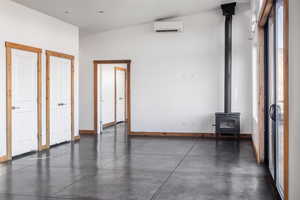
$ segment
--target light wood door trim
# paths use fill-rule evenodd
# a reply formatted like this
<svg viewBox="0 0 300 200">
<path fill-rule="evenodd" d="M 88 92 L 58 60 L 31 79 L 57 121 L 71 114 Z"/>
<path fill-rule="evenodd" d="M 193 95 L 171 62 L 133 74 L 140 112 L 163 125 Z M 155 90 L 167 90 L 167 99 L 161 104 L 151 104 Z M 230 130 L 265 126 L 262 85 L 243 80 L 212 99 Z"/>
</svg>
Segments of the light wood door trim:
<svg viewBox="0 0 300 200">
<path fill-rule="evenodd" d="M 79 130 L 80 135 L 91 135 L 98 134 L 94 131 L 96 130 Z"/>
<path fill-rule="evenodd" d="M 38 150 L 41 151 L 43 150 L 42 145 L 42 57 L 41 53 L 38 53 Z"/>
<path fill-rule="evenodd" d="M 101 64 L 126 64 L 127 66 L 127 74 L 126 78 L 127 84 L 126 82 L 127 97 L 126 108 L 127 106 L 128 130 L 128 135 L 131 131 L 131 109 L 130 111 L 131 106 L 131 102 L 130 93 L 131 89 L 130 85 L 130 76 L 131 60 L 95 60 L 93 61 L 94 73 L 94 119 L 94 132 L 95 130 L 98 134 L 98 105 L 99 107 L 98 102 L 98 81 L 100 77 L 98 77 L 98 65 Z"/>
<path fill-rule="evenodd" d="M 117 122 L 117 71 L 124 71 L 125 75 L 125 81 L 124 85 L 125 91 L 124 90 L 125 94 L 124 93 L 125 100 L 124 117 L 124 121 L 127 121 L 127 93 L 126 88 L 127 90 L 127 70 L 125 68 L 119 67 L 115 67 L 114 70 L 115 85 L 114 89 L 115 95 L 114 103 L 115 109 L 115 122 Z"/>
<path fill-rule="evenodd" d="M 257 162 L 261 164 L 264 160 L 264 148 L 265 136 L 264 138 L 265 132 L 264 120 L 265 118 L 265 100 L 264 98 L 266 94 L 265 93 L 265 87 L 264 89 L 265 81 L 265 45 L 264 28 L 260 27 L 258 27 L 258 75 L 258 83 L 259 87 L 258 88 L 259 92 L 258 101 L 258 138 L 259 142 L 257 147 L 254 145 L 257 149 L 256 148 L 257 156 Z"/>
<path fill-rule="evenodd" d="M 98 94 L 99 96 L 98 91 L 98 63 L 94 62 L 94 130 L 97 134 L 98 132 Z M 101 74 L 101 71 L 100 72 Z M 100 87 L 101 89 L 101 86 Z"/>
<path fill-rule="evenodd" d="M 41 48 L 37 48 L 25 45 L 15 43 L 9 42 L 5 42 L 6 49 L 7 48 L 16 49 L 20 50 L 25 51 L 36 53 L 42 53 L 42 49 Z"/>
<path fill-rule="evenodd" d="M 70 55 L 66 54 L 53 51 L 47 50 L 46 53 L 46 55 L 56 57 L 63 58 L 71 60 L 71 61 L 75 59 L 76 58 L 72 55 Z"/>
<path fill-rule="evenodd" d="M 259 26 L 263 27 L 266 23 L 268 19 L 270 13 L 274 4 L 274 0 L 263 0 L 262 6 L 261 10 L 259 14 L 259 18 L 258 22 Z"/>
<path fill-rule="evenodd" d="M 6 148 L 7 148 L 6 152 L 6 156 L 8 160 L 11 160 L 12 158 L 12 108 L 11 110 L 12 106 L 12 56 L 11 47 L 6 47 Z"/>
<path fill-rule="evenodd" d="M 42 148 L 42 66 L 41 57 L 42 49 L 24 45 L 10 42 L 5 42 L 6 52 L 6 156 L 7 160 L 12 160 L 12 92 L 13 88 L 12 81 L 13 77 L 12 70 L 12 49 L 16 49 L 18 50 L 31 52 L 37 54 L 37 124 L 38 128 L 37 130 L 38 146 L 37 148 L 40 152 Z"/>
<path fill-rule="evenodd" d="M 71 62 L 71 69 L 70 67 L 71 73 L 71 123 L 71 140 L 73 141 L 78 140 L 78 137 L 75 137 L 74 114 L 74 104 L 75 96 L 74 98 L 75 86 L 75 68 L 74 63 L 75 57 L 71 55 L 61 53 L 47 50 L 46 53 L 46 135 L 47 133 L 46 140 L 46 145 L 48 149 L 50 146 L 50 115 L 51 111 L 50 107 L 51 101 L 50 86 L 51 88 L 50 77 L 50 70 L 51 66 L 50 61 L 50 57 L 56 57 L 60 58 L 69 59 Z"/>
</svg>

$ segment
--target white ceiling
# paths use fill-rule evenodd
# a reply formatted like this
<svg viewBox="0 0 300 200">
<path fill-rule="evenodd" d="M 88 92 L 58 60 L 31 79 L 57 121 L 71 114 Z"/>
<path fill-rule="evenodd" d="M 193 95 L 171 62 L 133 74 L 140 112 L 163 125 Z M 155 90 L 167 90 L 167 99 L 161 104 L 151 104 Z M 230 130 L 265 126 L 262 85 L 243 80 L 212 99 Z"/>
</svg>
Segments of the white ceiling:
<svg viewBox="0 0 300 200">
<path fill-rule="evenodd" d="M 230 2 L 230 0 L 13 0 L 13 1 L 55 17 L 79 27 L 81 34 L 87 34 L 109 30 L 127 26 L 150 22 L 160 18 L 189 15 L 200 12 L 219 8 L 220 4 L 226 2 Z M 237 0 L 243 2 L 250 2 L 250 0 Z M 101 10 L 105 12 L 101 14 L 97 12 Z"/>
</svg>

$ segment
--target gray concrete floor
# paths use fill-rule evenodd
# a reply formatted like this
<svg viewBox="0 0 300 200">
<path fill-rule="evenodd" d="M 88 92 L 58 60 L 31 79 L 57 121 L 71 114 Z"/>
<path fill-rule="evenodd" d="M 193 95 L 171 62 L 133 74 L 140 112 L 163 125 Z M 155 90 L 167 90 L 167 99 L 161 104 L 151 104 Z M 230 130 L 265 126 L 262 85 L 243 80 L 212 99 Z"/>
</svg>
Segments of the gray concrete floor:
<svg viewBox="0 0 300 200">
<path fill-rule="evenodd" d="M 238 143 L 234 141 L 218 141 L 206 139 L 194 138 L 133 137 L 126 137 L 125 124 L 120 124 L 115 127 L 107 128 L 101 136 L 82 136 L 80 142 L 73 144 L 69 143 L 54 147 L 50 150 L 42 153 L 37 153 L 16 159 L 9 163 L 0 165 L 0 200 L 38 200 L 63 199 L 98 200 L 269 200 L 273 199 L 271 187 L 267 180 L 267 176 L 264 167 L 256 164 L 250 140 Z"/>
</svg>

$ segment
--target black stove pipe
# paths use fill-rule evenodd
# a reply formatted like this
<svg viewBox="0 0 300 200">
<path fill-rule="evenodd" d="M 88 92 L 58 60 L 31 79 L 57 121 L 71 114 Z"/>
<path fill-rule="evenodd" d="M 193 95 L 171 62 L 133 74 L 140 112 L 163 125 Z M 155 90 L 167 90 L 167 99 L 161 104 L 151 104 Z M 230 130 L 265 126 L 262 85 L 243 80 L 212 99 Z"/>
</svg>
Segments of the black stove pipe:
<svg viewBox="0 0 300 200">
<path fill-rule="evenodd" d="M 231 111 L 231 97 L 232 93 L 231 89 L 232 79 L 232 16 L 226 16 L 225 25 L 225 73 L 224 71 L 225 75 L 224 94 L 225 95 L 224 100 L 225 113 L 230 113 Z"/>
<path fill-rule="evenodd" d="M 223 14 L 225 17 L 225 70 L 224 99 L 224 103 L 225 113 L 231 113 L 231 106 L 232 86 L 232 17 L 235 13 L 235 11 L 236 3 L 228 3 L 230 4 L 225 4 L 221 5 L 222 11 L 223 9 Z"/>
</svg>

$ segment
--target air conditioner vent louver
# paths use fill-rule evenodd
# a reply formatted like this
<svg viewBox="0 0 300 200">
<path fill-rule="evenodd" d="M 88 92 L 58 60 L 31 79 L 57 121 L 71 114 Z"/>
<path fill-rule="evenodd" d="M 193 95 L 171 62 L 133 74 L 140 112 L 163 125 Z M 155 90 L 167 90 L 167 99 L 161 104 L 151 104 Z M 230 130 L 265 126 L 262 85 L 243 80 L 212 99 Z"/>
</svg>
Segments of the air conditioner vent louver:
<svg viewBox="0 0 300 200">
<path fill-rule="evenodd" d="M 157 32 L 183 32 L 183 22 L 175 21 L 164 21 L 160 22 L 155 22 L 154 25 L 154 31 Z"/>
</svg>

